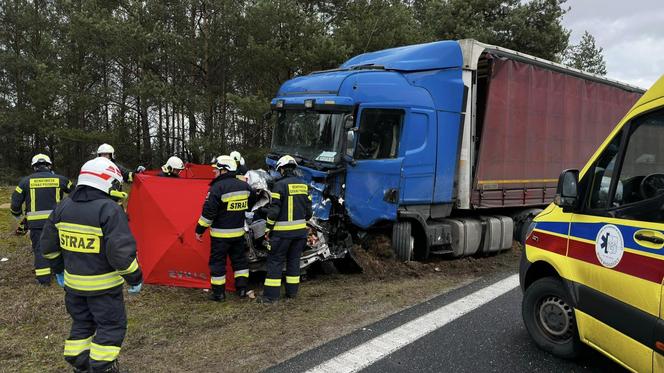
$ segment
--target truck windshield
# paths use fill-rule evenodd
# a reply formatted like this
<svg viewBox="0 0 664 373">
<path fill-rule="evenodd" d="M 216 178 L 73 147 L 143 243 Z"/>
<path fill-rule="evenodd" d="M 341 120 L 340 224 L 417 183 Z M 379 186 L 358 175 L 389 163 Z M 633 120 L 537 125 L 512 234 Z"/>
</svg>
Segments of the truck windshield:
<svg viewBox="0 0 664 373">
<path fill-rule="evenodd" d="M 343 113 L 286 110 L 278 112 L 273 134 L 272 145 L 272 150 L 282 154 L 288 154 L 320 162 L 336 163 L 340 160 L 343 131 Z"/>
</svg>

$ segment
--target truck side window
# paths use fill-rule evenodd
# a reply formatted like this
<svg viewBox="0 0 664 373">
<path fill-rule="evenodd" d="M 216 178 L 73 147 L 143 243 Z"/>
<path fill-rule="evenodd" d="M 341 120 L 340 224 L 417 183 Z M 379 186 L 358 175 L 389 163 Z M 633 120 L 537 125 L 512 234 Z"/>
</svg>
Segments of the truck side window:
<svg viewBox="0 0 664 373">
<path fill-rule="evenodd" d="M 657 221 L 661 218 L 660 209 L 664 200 L 664 145 L 664 111 L 660 110 L 643 116 L 633 121 L 630 127 L 630 135 L 627 143 L 619 176 L 619 183 L 622 187 L 622 193 L 613 198 L 612 207 L 618 208 L 615 212 L 616 217 L 620 217 L 638 220 Z"/>
<path fill-rule="evenodd" d="M 387 109 L 364 109 L 361 116 L 358 134 L 359 136 L 355 153 L 355 159 L 377 159 L 396 158 L 398 153 L 398 146 L 404 114 L 403 110 Z"/>
<path fill-rule="evenodd" d="M 593 168 L 591 168 L 592 176 L 590 190 L 590 202 L 589 207 L 592 209 L 603 209 L 609 207 L 609 191 L 618 154 L 622 137 L 622 132 L 616 133 L 616 135 L 598 158 Z M 621 189 L 619 184 L 618 189 Z"/>
</svg>

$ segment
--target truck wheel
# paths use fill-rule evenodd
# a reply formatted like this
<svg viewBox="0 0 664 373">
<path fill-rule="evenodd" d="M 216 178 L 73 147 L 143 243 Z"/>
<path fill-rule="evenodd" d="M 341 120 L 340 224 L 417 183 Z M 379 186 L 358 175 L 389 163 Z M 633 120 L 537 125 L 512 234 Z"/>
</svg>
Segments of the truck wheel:
<svg viewBox="0 0 664 373">
<path fill-rule="evenodd" d="M 412 227 L 410 222 L 406 221 L 400 221 L 393 224 L 392 241 L 393 250 L 400 261 L 409 261 L 412 259 L 414 248 L 414 238 L 412 235 Z"/>
<path fill-rule="evenodd" d="M 522 306 L 522 316 L 527 330 L 537 346 L 541 349 L 561 358 L 572 359 L 578 357 L 584 348 L 579 338 L 573 308 L 561 281 L 551 277 L 547 277 L 536 281 L 525 290 Z"/>
</svg>

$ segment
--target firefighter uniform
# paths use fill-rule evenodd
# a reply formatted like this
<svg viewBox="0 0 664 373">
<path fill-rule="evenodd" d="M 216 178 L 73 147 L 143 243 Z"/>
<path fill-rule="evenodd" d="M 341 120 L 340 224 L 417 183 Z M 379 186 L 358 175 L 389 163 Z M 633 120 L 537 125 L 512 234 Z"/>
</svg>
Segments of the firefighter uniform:
<svg viewBox="0 0 664 373">
<path fill-rule="evenodd" d="M 245 213 L 253 204 L 253 196 L 251 188 L 247 183 L 236 178 L 233 172 L 222 174 L 212 181 L 202 212 L 196 227 L 196 234 L 202 234 L 210 226 L 211 246 L 211 251 L 209 263 L 213 296 L 224 298 L 226 267 L 226 255 L 230 257 L 235 279 L 235 284 L 239 294 L 243 295 L 246 290 L 249 275 L 248 262 L 245 251 L 244 242 L 244 227 Z"/>
<path fill-rule="evenodd" d="M 25 213 L 34 255 L 34 265 L 36 278 L 40 284 L 49 284 L 51 280 L 51 271 L 48 261 L 43 258 L 40 252 L 39 244 L 43 226 L 49 215 L 66 193 L 70 192 L 72 184 L 66 177 L 53 173 L 47 166 L 37 168 L 33 174 L 22 179 L 12 194 L 10 210 L 15 217 L 19 217 L 24 212 L 22 207 L 25 202 Z"/>
<path fill-rule="evenodd" d="M 64 269 L 65 306 L 73 321 L 69 338 L 65 341 L 64 354 L 66 360 L 80 371 L 87 371 L 88 367 L 93 371 L 117 371 L 117 359 L 126 331 L 127 323 L 122 290 L 125 281 L 133 287 L 142 284 L 142 274 L 136 259 L 136 243 L 129 229 L 127 217 L 123 209 L 103 191 L 85 185 L 79 187 L 56 208 L 45 224 L 41 242 L 44 257 L 51 261 L 51 267 L 59 273 Z"/>
<path fill-rule="evenodd" d="M 270 241 L 271 249 L 268 255 L 266 276 L 263 296 L 268 301 L 274 301 L 279 298 L 282 279 L 282 271 L 285 260 L 286 262 L 286 283 L 285 287 L 286 297 L 292 298 L 297 295 L 300 281 L 300 257 L 306 245 L 307 233 L 307 222 L 312 216 L 311 198 L 308 192 L 308 187 L 299 177 L 287 172 L 286 175 L 275 182 L 271 195 L 273 200 L 266 209 L 267 221 L 267 227 L 270 231 Z"/>
</svg>

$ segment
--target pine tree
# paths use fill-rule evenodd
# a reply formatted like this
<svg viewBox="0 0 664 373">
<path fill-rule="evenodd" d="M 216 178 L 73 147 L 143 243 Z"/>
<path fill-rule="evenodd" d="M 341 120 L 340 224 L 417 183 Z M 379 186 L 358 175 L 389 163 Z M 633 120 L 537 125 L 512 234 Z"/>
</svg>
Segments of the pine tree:
<svg viewBox="0 0 664 373">
<path fill-rule="evenodd" d="M 570 46 L 565 53 L 564 63 L 568 66 L 587 72 L 604 76 L 607 73 L 606 66 L 602 53 L 604 48 L 596 46 L 595 38 L 587 31 L 585 31 L 579 44 Z"/>
</svg>

